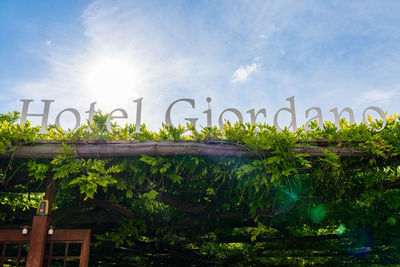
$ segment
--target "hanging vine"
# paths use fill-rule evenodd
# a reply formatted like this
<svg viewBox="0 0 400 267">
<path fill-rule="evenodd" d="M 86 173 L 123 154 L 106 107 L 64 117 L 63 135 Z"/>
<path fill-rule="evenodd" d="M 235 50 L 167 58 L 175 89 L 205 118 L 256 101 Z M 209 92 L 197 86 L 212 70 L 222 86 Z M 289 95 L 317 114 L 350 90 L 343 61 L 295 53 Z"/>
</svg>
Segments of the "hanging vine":
<svg viewBox="0 0 400 267">
<path fill-rule="evenodd" d="M 119 126 L 113 123 L 111 132 L 107 131 L 105 125 L 106 115 L 96 114 L 91 125 L 81 127 L 72 133 L 63 133 L 51 125 L 46 135 L 39 134 L 39 128 L 18 124 L 18 112 L 0 115 L 0 153 L 8 156 L 1 160 L 0 193 L 0 219 L 4 225 L 26 222 L 34 209 L 42 195 L 45 177 L 52 176 L 57 185 L 53 216 L 60 225 L 89 225 L 95 230 L 97 247 L 94 251 L 98 261 L 107 260 L 133 262 L 141 264 L 151 261 L 172 261 L 178 252 L 180 262 L 255 264 L 322 264 L 367 263 L 388 264 L 399 261 L 400 182 L 399 178 L 400 122 L 397 115 L 388 116 L 386 128 L 379 132 L 382 122 L 369 119 L 369 124 L 349 124 L 343 119 L 339 130 L 332 122 L 326 122 L 321 130 L 315 121 L 310 124 L 311 132 L 301 128 L 295 133 L 285 130 L 279 132 L 272 126 L 259 124 L 227 123 L 222 131 L 215 127 L 198 131 L 189 125 L 176 128 L 165 126 L 157 133 L 149 131 L 143 124 L 140 133 L 135 133 L 135 125 Z M 255 157 L 161 156 L 145 156 L 126 158 L 81 158 L 68 143 L 80 140 L 162 140 L 208 142 L 221 141 L 242 146 L 254 153 Z M 22 145 L 34 145 L 36 140 L 61 140 L 65 143 L 58 156 L 52 159 L 13 159 L 12 154 Z M 345 147 L 361 149 L 368 153 L 369 157 L 345 158 L 325 148 L 322 157 L 312 157 L 308 154 L 293 152 L 297 146 L 310 146 L 315 144 L 327 147 Z M 110 246 L 116 251 L 114 257 L 101 249 Z M 125 247 L 124 251 L 116 248 Z"/>
</svg>

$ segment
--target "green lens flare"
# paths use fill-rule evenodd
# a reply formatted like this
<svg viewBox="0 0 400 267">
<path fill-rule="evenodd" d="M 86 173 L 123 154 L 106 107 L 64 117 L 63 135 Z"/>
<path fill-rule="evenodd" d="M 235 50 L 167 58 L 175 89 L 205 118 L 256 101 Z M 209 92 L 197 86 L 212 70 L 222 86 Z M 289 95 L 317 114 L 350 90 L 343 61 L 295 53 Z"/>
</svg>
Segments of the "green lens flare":
<svg viewBox="0 0 400 267">
<path fill-rule="evenodd" d="M 312 222 L 317 223 L 319 223 L 323 221 L 326 215 L 326 210 L 324 206 L 322 205 L 317 205 L 317 206 L 312 208 L 311 213 L 311 218 Z"/>
<path fill-rule="evenodd" d="M 338 236 L 339 234 L 339 236 L 343 234 L 346 230 L 346 226 L 344 224 L 340 224 L 337 229 L 336 232 Z"/>
</svg>

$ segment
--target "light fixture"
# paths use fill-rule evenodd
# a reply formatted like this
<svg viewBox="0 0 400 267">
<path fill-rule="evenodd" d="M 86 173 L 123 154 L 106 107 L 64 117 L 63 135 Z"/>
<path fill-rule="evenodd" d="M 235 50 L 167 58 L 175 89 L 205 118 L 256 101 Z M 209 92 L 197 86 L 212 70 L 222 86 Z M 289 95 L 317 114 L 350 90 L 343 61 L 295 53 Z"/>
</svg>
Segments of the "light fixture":
<svg viewBox="0 0 400 267">
<path fill-rule="evenodd" d="M 23 229 L 22 230 L 22 235 L 27 235 L 29 231 L 29 230 L 31 227 L 26 225 L 19 228 Z"/>
<path fill-rule="evenodd" d="M 54 231 L 55 227 L 51 225 L 48 230 L 48 234 L 51 235 L 55 234 L 54 233 Z"/>
</svg>

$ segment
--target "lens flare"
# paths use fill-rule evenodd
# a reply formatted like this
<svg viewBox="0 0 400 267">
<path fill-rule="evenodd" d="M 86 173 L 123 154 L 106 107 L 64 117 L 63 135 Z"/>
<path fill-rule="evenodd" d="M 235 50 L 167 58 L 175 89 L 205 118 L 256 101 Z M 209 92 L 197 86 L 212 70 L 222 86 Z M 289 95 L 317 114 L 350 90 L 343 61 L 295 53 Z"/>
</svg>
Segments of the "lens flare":
<svg viewBox="0 0 400 267">
<path fill-rule="evenodd" d="M 370 232 L 366 229 L 363 227 L 355 227 L 355 228 L 347 230 L 345 234 L 341 236 L 345 251 L 350 255 L 360 258 L 365 256 L 371 251 L 372 247 L 372 236 Z"/>
<path fill-rule="evenodd" d="M 337 235 L 341 236 L 346 230 L 346 226 L 344 224 L 340 224 L 337 229 L 336 231 Z"/>
<path fill-rule="evenodd" d="M 326 215 L 326 210 L 324 206 L 322 205 L 318 205 L 314 207 L 313 207 L 311 211 L 311 218 L 312 222 L 316 223 L 320 223 L 321 222 L 325 219 Z"/>
</svg>

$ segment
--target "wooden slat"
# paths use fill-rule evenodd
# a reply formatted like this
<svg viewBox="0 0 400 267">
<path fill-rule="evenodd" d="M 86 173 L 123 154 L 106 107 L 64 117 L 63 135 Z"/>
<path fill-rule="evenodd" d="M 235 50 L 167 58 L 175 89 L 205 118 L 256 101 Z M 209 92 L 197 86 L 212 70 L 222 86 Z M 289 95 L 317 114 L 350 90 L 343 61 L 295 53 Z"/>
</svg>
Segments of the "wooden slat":
<svg viewBox="0 0 400 267">
<path fill-rule="evenodd" d="M 103 140 L 86 140 L 68 144 L 76 151 L 78 157 L 83 158 L 99 158 L 122 157 L 132 157 L 144 155 L 157 156 L 191 155 L 198 156 L 216 156 L 239 157 L 253 157 L 257 155 L 242 145 L 234 144 L 223 142 L 213 142 L 205 143 L 186 141 L 188 142 L 160 141 L 149 141 L 143 142 L 124 140 L 107 141 Z M 33 158 L 53 158 L 60 154 L 61 145 L 61 141 L 53 140 L 38 140 L 36 145 L 24 145 L 20 147 L 13 153 L 0 154 L 0 157 Z M 294 153 L 302 153 L 307 154 L 313 157 L 320 157 L 324 155 L 323 152 L 326 149 L 343 157 L 370 157 L 370 154 L 357 147 L 307 146 L 299 146 L 294 147 Z M 262 154 L 267 157 L 272 155 L 270 151 L 266 151 Z"/>
</svg>

